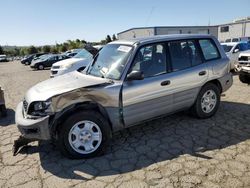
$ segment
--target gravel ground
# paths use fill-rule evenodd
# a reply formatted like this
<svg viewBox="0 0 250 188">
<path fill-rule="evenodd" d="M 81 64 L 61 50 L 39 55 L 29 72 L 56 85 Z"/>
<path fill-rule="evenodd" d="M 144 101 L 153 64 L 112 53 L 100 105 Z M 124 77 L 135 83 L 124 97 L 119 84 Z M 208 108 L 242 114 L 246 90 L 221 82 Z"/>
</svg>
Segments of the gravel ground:
<svg viewBox="0 0 250 188">
<path fill-rule="evenodd" d="M 234 187 L 250 187 L 250 87 L 239 82 L 238 77 L 234 75 L 234 83 L 231 89 L 224 94 L 218 113 L 214 117 L 204 120 L 198 120 L 181 113 L 177 114 L 134 127 L 115 134 L 111 145 L 105 155 L 100 157 L 86 160 L 70 160 L 62 156 L 55 146 L 48 142 L 35 142 L 26 147 L 14 158 L 11 151 L 13 142 L 19 135 L 14 120 L 15 109 L 29 87 L 49 77 L 49 70 L 41 71 L 34 71 L 18 62 L 10 62 L 8 63 L 0 63 L 0 83 L 5 89 L 6 104 L 9 116 L 4 119 L 0 120 L 0 187 L 68 187 L 72 186 L 81 187 L 153 187 Z"/>
</svg>

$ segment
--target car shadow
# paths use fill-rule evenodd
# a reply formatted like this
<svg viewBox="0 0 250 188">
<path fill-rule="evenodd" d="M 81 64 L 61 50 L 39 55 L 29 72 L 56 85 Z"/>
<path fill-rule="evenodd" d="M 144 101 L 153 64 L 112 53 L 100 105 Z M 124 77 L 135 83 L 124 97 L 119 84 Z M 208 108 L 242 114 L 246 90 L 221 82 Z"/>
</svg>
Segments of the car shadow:
<svg viewBox="0 0 250 188">
<path fill-rule="evenodd" d="M 7 126 L 15 123 L 15 111 L 12 109 L 7 109 L 7 116 L 5 117 L 1 117 L 0 115 L 0 126 Z"/>
<path fill-rule="evenodd" d="M 119 132 L 115 134 L 111 144 L 108 148 L 106 154 L 102 156 L 83 160 L 71 160 L 63 157 L 55 146 L 47 142 L 40 142 L 38 146 L 25 148 L 20 152 L 34 153 L 39 152 L 42 168 L 47 171 L 61 178 L 70 179 L 89 179 L 89 177 L 118 175 L 140 169 L 156 163 L 174 159 L 181 155 L 187 154 L 207 160 L 214 158 L 205 151 L 221 149 L 240 143 L 250 138 L 250 105 L 230 102 L 221 102 L 221 105 L 216 115 L 208 119 L 198 119 L 191 117 L 184 113 L 180 113 L 142 124 Z"/>
</svg>

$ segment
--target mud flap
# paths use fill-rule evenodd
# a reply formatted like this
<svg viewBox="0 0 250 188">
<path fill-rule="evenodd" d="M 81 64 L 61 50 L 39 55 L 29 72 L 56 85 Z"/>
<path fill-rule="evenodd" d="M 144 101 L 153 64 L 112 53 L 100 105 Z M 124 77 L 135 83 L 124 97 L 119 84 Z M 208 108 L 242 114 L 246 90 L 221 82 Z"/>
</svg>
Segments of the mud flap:
<svg viewBox="0 0 250 188">
<path fill-rule="evenodd" d="M 12 147 L 13 156 L 16 156 L 19 152 L 21 147 L 22 148 L 24 146 L 28 145 L 27 144 L 32 142 L 36 140 L 30 139 L 28 139 L 22 136 L 21 136 L 16 140 L 14 141 L 13 148 Z"/>
</svg>

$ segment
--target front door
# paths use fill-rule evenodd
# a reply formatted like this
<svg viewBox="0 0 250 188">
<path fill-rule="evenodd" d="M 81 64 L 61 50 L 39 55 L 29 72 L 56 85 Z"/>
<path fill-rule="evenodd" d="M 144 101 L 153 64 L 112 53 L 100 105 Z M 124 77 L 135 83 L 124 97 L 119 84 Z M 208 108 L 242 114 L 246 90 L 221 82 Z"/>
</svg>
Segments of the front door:
<svg viewBox="0 0 250 188">
<path fill-rule="evenodd" d="M 143 47 L 138 51 L 133 63 L 132 70 L 130 71 L 142 71 L 144 74 L 144 79 L 142 80 L 125 81 L 123 85 L 122 97 L 123 103 L 123 114 L 125 126 L 129 126 L 157 116 L 171 112 L 172 108 L 173 95 L 171 87 L 172 86 L 168 78 L 168 59 L 166 53 L 166 44 L 162 43 L 158 43 L 156 44 L 151 44 Z"/>
</svg>

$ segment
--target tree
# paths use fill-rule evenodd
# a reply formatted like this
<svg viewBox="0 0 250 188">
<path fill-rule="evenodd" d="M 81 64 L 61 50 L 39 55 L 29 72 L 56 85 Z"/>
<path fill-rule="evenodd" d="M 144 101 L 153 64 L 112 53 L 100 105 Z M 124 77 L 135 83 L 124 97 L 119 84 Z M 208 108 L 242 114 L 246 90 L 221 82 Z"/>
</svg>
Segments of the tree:
<svg viewBox="0 0 250 188">
<path fill-rule="evenodd" d="M 60 52 L 64 52 L 68 50 L 67 45 L 63 44 L 64 45 L 61 45 L 59 50 Z"/>
<path fill-rule="evenodd" d="M 83 40 L 81 40 L 82 45 L 83 44 L 87 44 L 87 41 Z"/>
<path fill-rule="evenodd" d="M 46 45 L 42 47 L 42 51 L 45 53 L 50 53 L 51 51 L 51 47 L 47 45 Z"/>
<path fill-rule="evenodd" d="M 4 51 L 2 47 L 0 45 L 0 54 L 4 54 Z"/>
<path fill-rule="evenodd" d="M 29 54 L 33 54 L 38 52 L 39 51 L 35 48 L 37 47 L 31 46 L 27 48 L 27 53 Z"/>
<path fill-rule="evenodd" d="M 107 35 L 106 39 L 106 43 L 108 43 L 112 41 L 110 35 Z"/>
<path fill-rule="evenodd" d="M 58 50 L 56 46 L 53 46 L 50 51 L 53 53 L 58 53 Z"/>
<path fill-rule="evenodd" d="M 112 39 L 113 41 L 117 40 L 117 38 L 115 34 L 113 34 Z"/>
</svg>

